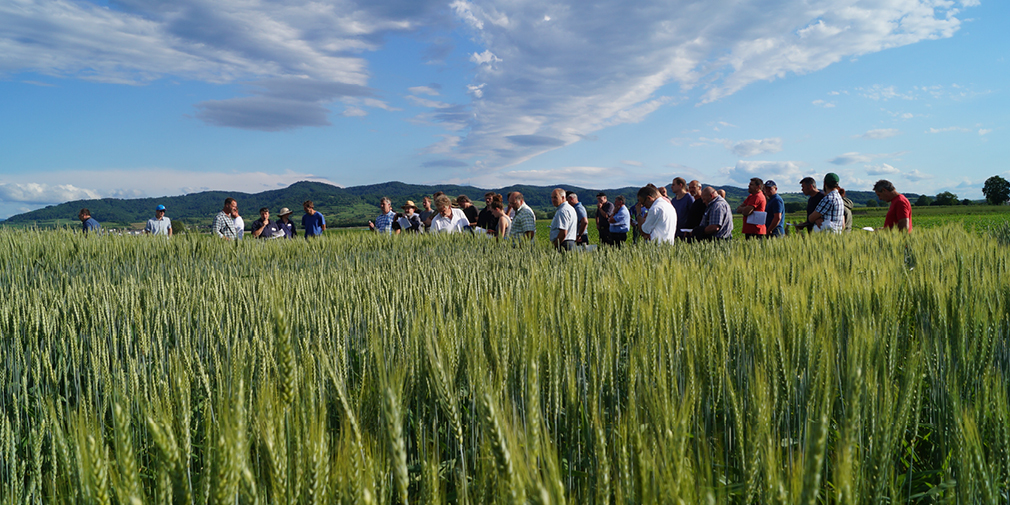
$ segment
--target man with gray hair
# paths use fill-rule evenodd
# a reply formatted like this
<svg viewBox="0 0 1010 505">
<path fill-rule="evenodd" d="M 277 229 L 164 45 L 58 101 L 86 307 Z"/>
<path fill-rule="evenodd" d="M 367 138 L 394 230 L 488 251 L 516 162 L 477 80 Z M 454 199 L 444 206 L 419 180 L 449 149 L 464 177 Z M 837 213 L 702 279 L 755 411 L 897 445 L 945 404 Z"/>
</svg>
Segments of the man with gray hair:
<svg viewBox="0 0 1010 505">
<path fill-rule="evenodd" d="M 727 240 L 732 239 L 733 221 L 731 210 L 728 204 L 715 188 L 708 186 L 702 190 L 702 198 L 707 205 L 706 210 L 698 227 L 695 228 L 692 234 L 698 240 L 712 239 Z"/>
<path fill-rule="evenodd" d="M 557 209 L 550 225 L 550 242 L 560 251 L 569 251 L 574 249 L 577 232 L 578 219 L 575 211 L 573 207 L 566 202 L 566 191 L 560 188 L 556 188 L 551 195 L 551 199 L 552 203 Z"/>
<path fill-rule="evenodd" d="M 588 244 L 588 234 L 587 230 L 588 224 L 588 214 L 583 204 L 578 199 L 576 192 L 572 191 L 568 191 L 566 194 L 566 200 L 569 205 L 571 205 L 576 212 L 577 218 L 577 227 L 576 244 Z"/>
<path fill-rule="evenodd" d="M 509 194 L 509 207 L 513 211 L 512 223 L 509 230 L 509 237 L 513 239 L 525 238 L 532 242 L 535 235 L 536 229 L 536 217 L 534 211 L 525 203 L 523 194 L 515 190 Z"/>
<path fill-rule="evenodd" d="M 895 186 L 889 180 L 878 180 L 873 187 L 874 192 L 879 200 L 885 202 L 889 202 L 889 209 L 886 215 L 883 229 L 896 229 L 907 234 L 912 229 L 911 214 L 911 205 L 908 199 L 903 195 L 897 192 Z"/>
<path fill-rule="evenodd" d="M 396 216 L 391 207 L 392 206 L 390 198 L 385 197 L 380 198 L 380 214 L 375 220 L 375 222 L 369 221 L 369 226 L 370 230 L 375 231 L 379 233 L 390 234 L 392 233 L 392 226 Z"/>
</svg>

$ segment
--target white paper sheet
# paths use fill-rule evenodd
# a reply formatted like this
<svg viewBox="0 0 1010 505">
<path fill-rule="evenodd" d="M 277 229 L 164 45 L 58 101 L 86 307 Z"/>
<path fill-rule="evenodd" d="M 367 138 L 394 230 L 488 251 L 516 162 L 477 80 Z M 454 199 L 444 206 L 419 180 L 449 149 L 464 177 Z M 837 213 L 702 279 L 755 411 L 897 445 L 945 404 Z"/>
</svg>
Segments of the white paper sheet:
<svg viewBox="0 0 1010 505">
<path fill-rule="evenodd" d="M 762 211 L 753 211 L 746 219 L 746 223 L 754 225 L 765 225 L 767 216 L 767 213 Z"/>
<path fill-rule="evenodd" d="M 398 223 L 400 226 L 401 230 L 407 230 L 411 228 L 411 224 L 409 219 L 405 217 L 401 217 L 400 219 L 399 217 Z"/>
</svg>

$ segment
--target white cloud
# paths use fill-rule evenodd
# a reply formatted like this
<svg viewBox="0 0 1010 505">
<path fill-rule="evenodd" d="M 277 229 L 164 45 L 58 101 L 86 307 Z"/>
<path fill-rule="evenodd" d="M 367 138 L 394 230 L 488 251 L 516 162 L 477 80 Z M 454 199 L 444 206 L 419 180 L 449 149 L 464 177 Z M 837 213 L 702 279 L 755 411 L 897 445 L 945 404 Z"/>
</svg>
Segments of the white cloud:
<svg viewBox="0 0 1010 505">
<path fill-rule="evenodd" d="M 992 131 L 992 129 L 979 129 L 978 132 L 979 135 L 982 136 L 986 135 Z"/>
<path fill-rule="evenodd" d="M 722 169 L 728 179 L 736 183 L 745 184 L 749 182 L 751 178 L 757 177 L 765 180 L 770 179 L 787 181 L 792 180 L 798 181 L 804 177 L 803 167 L 805 163 L 798 161 L 748 161 L 741 160 L 733 167 Z"/>
<path fill-rule="evenodd" d="M 928 179 L 932 179 L 934 176 L 930 174 L 923 173 L 916 169 L 905 173 L 904 176 L 909 180 L 913 182 L 917 182 Z"/>
<path fill-rule="evenodd" d="M 749 157 L 761 154 L 771 153 L 775 153 L 782 150 L 782 138 L 767 138 L 760 140 L 745 140 L 735 143 L 730 150 L 736 155 L 740 157 Z"/>
<path fill-rule="evenodd" d="M 971 132 L 972 130 L 968 128 L 960 127 L 946 127 L 944 128 L 930 128 L 925 132 L 932 134 L 950 132 Z"/>
<path fill-rule="evenodd" d="M 868 163 L 875 159 L 884 158 L 891 158 L 893 159 L 907 154 L 907 151 L 899 151 L 901 152 L 887 153 L 879 153 L 875 154 L 854 152 L 845 153 L 830 160 L 828 162 L 838 166 L 860 163 Z"/>
<path fill-rule="evenodd" d="M 812 104 L 819 107 L 826 108 L 833 108 L 837 106 L 833 103 L 818 99 L 813 101 Z"/>
<path fill-rule="evenodd" d="M 408 90 L 411 94 L 418 95 L 423 95 L 438 96 L 440 95 L 439 91 L 435 88 L 431 86 L 417 86 L 408 88 Z"/>
<path fill-rule="evenodd" d="M 24 183 L 0 183 L 0 202 L 22 202 L 36 204 L 48 204 L 74 200 L 93 199 L 101 198 L 100 194 L 95 190 L 80 188 L 70 184 Z"/>
<path fill-rule="evenodd" d="M 621 163 L 627 165 L 636 167 L 640 167 L 644 166 L 644 163 L 640 162 L 641 161 L 627 160 L 622 160 Z"/>
<path fill-rule="evenodd" d="M 308 180 L 335 184 L 326 178 L 307 173 L 288 170 L 281 173 L 249 172 L 209 172 L 154 168 L 148 169 L 122 170 L 123 169 L 66 171 L 20 174 L 16 176 L 6 175 L 0 183 L 0 202 L 22 202 L 34 204 L 56 204 L 78 199 L 155 197 L 178 195 L 213 190 L 222 190 L 251 193 L 275 189 L 297 181 Z M 157 188 L 157 193 L 152 193 L 145 188 Z"/>
<path fill-rule="evenodd" d="M 859 136 L 860 138 L 867 139 L 885 139 L 893 137 L 898 135 L 901 133 L 898 129 L 892 128 L 887 129 L 878 129 L 870 130 Z"/>
<path fill-rule="evenodd" d="M 473 53 L 469 60 L 479 65 L 490 64 L 503 61 L 499 58 L 489 50 L 485 50 L 484 52 L 480 53 Z"/>
<path fill-rule="evenodd" d="M 884 163 L 880 165 L 866 165 L 866 173 L 869 175 L 887 175 L 900 173 L 900 170 L 888 164 Z"/>
</svg>

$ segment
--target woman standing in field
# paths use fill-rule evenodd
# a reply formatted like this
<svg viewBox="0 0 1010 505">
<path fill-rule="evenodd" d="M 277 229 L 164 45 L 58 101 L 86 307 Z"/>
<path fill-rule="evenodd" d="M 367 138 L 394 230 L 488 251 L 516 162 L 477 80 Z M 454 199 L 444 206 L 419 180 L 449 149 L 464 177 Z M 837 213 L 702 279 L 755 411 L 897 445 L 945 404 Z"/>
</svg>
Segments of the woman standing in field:
<svg viewBox="0 0 1010 505">
<path fill-rule="evenodd" d="M 503 200 L 501 195 L 494 195 L 489 206 L 493 215 L 497 222 L 497 224 L 494 230 L 488 230 L 489 234 L 493 234 L 498 238 L 507 237 L 511 227 L 511 220 L 504 210 Z"/>
</svg>

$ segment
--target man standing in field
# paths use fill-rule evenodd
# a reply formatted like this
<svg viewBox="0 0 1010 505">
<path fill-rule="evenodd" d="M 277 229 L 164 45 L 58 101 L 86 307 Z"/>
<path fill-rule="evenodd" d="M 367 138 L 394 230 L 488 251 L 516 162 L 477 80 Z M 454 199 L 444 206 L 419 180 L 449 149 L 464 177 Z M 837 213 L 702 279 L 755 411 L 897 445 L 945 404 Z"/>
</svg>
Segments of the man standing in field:
<svg viewBox="0 0 1010 505">
<path fill-rule="evenodd" d="M 270 221 L 270 212 L 268 208 L 264 207 L 259 210 L 260 218 L 254 221 L 252 225 L 251 232 L 254 237 L 264 239 L 270 239 L 284 237 L 285 235 L 284 231 L 278 226 L 278 221 Z"/>
<path fill-rule="evenodd" d="M 83 233 L 87 234 L 90 231 L 94 231 L 97 233 L 100 229 L 100 224 L 94 219 L 91 216 L 90 210 L 87 208 L 82 208 L 79 212 L 78 216 L 82 223 L 82 227 Z"/>
<path fill-rule="evenodd" d="M 565 190 L 557 188 L 551 193 L 551 199 L 552 203 L 557 209 L 551 223 L 549 239 L 558 251 L 569 251 L 574 249 L 575 245 L 575 239 L 577 235 L 577 216 L 574 209 L 567 203 Z"/>
<path fill-rule="evenodd" d="M 314 209 L 314 204 L 310 199 L 303 203 L 304 214 L 302 220 L 302 224 L 305 231 L 305 239 L 321 236 L 326 228 L 325 217 Z"/>
<path fill-rule="evenodd" d="M 677 231 L 677 214 L 669 199 L 663 196 L 656 186 L 645 186 L 639 190 L 637 196 L 639 205 L 649 210 L 641 227 L 641 232 L 644 238 L 655 243 L 674 243 Z"/>
<path fill-rule="evenodd" d="M 525 203 L 523 195 L 520 192 L 517 191 L 510 193 L 509 206 L 514 210 L 514 215 L 509 232 L 509 237 L 515 239 L 524 237 L 532 242 L 536 231 L 536 219 L 534 211 Z"/>
<path fill-rule="evenodd" d="M 476 226 L 485 230 L 496 230 L 498 226 L 498 218 L 495 217 L 490 205 L 497 194 L 493 192 L 487 192 L 485 195 L 485 208 L 480 211 L 477 218 Z"/>
<path fill-rule="evenodd" d="M 228 240 L 235 240 L 237 236 L 237 232 L 233 215 L 238 215 L 238 208 L 235 199 L 228 197 L 224 202 L 224 207 L 222 211 L 217 214 L 212 225 L 212 232 L 220 238 Z"/>
<path fill-rule="evenodd" d="M 715 239 L 722 240 L 728 240 L 732 239 L 733 221 L 732 214 L 728 203 L 713 187 L 709 186 L 702 191 L 702 198 L 706 204 L 706 211 L 698 227 L 693 230 L 693 237 L 697 240 Z"/>
<path fill-rule="evenodd" d="M 171 219 L 165 216 L 166 209 L 164 205 L 156 205 L 156 213 L 154 218 L 149 219 L 145 227 L 145 234 L 158 235 L 162 235 L 168 237 L 172 235 Z"/>
<path fill-rule="evenodd" d="M 370 221 L 368 223 L 370 230 L 384 234 L 392 234 L 392 226 L 395 219 L 396 215 L 391 208 L 391 200 L 386 197 L 382 197 L 380 201 L 380 215 L 376 218 L 374 222 Z"/>
<path fill-rule="evenodd" d="M 627 235 L 631 228 L 631 223 L 630 212 L 625 204 L 625 199 L 623 195 L 619 195 L 615 200 L 615 207 L 617 209 L 613 211 L 613 215 L 609 218 L 610 223 L 609 228 L 609 245 L 615 245 L 620 248 L 627 239 Z"/>
<path fill-rule="evenodd" d="M 806 177 L 800 181 L 802 193 L 809 197 L 806 212 L 808 216 L 816 209 L 820 202 L 824 198 L 825 193 L 816 187 L 816 180 L 812 177 Z M 796 225 L 797 230 L 806 229 L 808 233 L 813 232 L 813 222 L 806 221 Z"/>
<path fill-rule="evenodd" d="M 687 191 L 687 183 L 685 179 L 681 177 L 677 177 L 672 180 L 671 187 L 674 195 L 671 199 L 671 203 L 677 214 L 677 219 L 678 227 L 683 228 L 687 228 L 686 224 L 689 222 L 689 217 L 690 209 L 694 202 L 694 197 Z M 678 228 L 677 237 L 682 238 L 686 238 L 686 234 L 681 233 Z"/>
<path fill-rule="evenodd" d="M 432 209 L 432 199 L 428 196 L 424 196 L 422 202 L 424 210 L 422 210 L 419 214 L 420 219 L 422 223 L 425 233 L 430 229 L 431 218 L 435 213 Z"/>
<path fill-rule="evenodd" d="M 783 198 L 777 194 L 777 186 L 774 180 L 769 180 L 764 182 L 763 191 L 767 201 L 766 206 L 766 225 L 767 237 L 780 237 L 784 235 L 784 230 L 783 221 L 785 208 Z"/>
<path fill-rule="evenodd" d="M 588 234 L 587 230 L 588 226 L 588 215 L 584 206 L 579 202 L 577 194 L 573 191 L 568 191 L 566 194 L 566 200 L 568 204 L 572 206 L 576 213 L 577 219 L 577 223 L 576 244 L 588 244 Z"/>
<path fill-rule="evenodd" d="M 607 195 L 603 192 L 599 192 L 596 196 L 598 204 L 596 214 L 596 224 L 598 231 L 600 244 L 611 245 L 612 241 L 610 235 L 610 218 L 613 214 L 615 209 L 613 203 L 608 202 Z"/>
<path fill-rule="evenodd" d="M 743 224 L 742 229 L 743 233 L 748 240 L 754 238 L 763 238 L 766 234 L 766 226 L 763 219 L 761 224 L 752 224 L 748 222 L 748 217 L 755 212 L 765 212 L 766 204 L 765 196 L 762 191 L 763 187 L 763 181 L 758 178 L 752 178 L 749 183 L 748 188 L 749 195 L 739 207 L 735 210 L 743 216 Z"/>
<path fill-rule="evenodd" d="M 878 199 L 882 201 L 890 203 L 889 209 L 885 217 L 885 221 L 883 229 L 896 229 L 904 233 L 910 233 L 912 228 L 911 213 L 911 205 L 908 199 L 903 195 L 897 192 L 893 184 L 887 180 L 879 180 L 875 184 L 873 189 Z"/>
<path fill-rule="evenodd" d="M 825 195 L 812 213 L 808 215 L 808 222 L 813 223 L 819 231 L 826 232 L 841 233 L 844 228 L 844 204 L 841 196 L 838 191 L 839 183 L 839 178 L 837 174 L 831 173 L 827 173 L 824 179 L 824 185 Z"/>
</svg>

